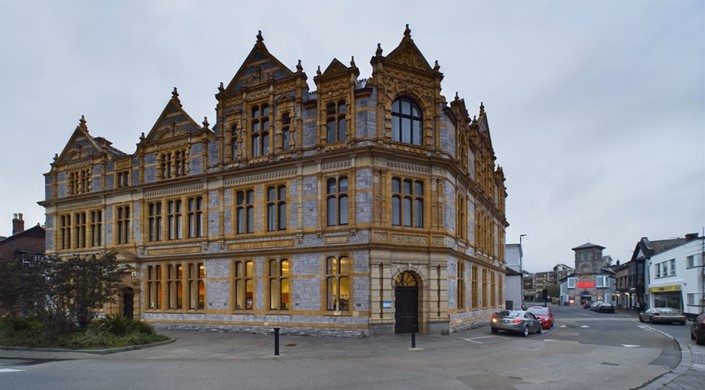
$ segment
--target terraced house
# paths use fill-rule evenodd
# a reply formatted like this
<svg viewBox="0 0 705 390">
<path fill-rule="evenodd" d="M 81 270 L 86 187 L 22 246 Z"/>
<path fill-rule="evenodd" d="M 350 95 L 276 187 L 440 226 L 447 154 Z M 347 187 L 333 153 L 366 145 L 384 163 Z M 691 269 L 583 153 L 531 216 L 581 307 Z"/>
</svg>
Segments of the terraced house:
<svg viewBox="0 0 705 390">
<path fill-rule="evenodd" d="M 458 95 L 449 103 L 441 93 L 443 75 L 437 62 L 432 67 L 416 47 L 408 26 L 399 45 L 385 56 L 379 44 L 371 60 L 372 77 L 362 79 L 353 58 L 347 66 L 336 59 L 312 78 L 317 90 L 311 91 L 300 62 L 292 71 L 269 52 L 260 33 L 251 52 L 230 82 L 217 88 L 216 121 L 197 123 L 183 109 L 176 89 L 152 128 L 141 135 L 135 151 L 130 154 L 115 149 L 108 140 L 91 135 L 84 117 L 46 175 L 47 253 L 88 255 L 115 249 L 121 262 L 133 264 L 135 271 L 125 277 L 121 298 L 105 311 L 124 313 L 160 326 L 262 332 L 278 327 L 288 334 L 355 336 L 409 332 L 448 333 L 483 322 L 503 304 L 506 187 L 502 169 L 496 165 L 486 113 L 482 104 L 472 117 Z"/>
</svg>

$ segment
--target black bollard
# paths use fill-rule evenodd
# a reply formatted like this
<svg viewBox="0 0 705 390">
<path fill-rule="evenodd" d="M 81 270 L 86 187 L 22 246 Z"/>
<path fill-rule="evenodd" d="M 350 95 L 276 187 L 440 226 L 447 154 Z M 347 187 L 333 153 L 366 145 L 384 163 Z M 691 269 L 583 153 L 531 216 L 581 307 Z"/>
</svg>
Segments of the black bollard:
<svg viewBox="0 0 705 390">
<path fill-rule="evenodd" d="M 411 336 L 411 344 L 412 342 L 411 348 L 416 348 L 416 342 L 415 331 L 412 331 Z"/>
<path fill-rule="evenodd" d="M 274 354 L 275 356 L 279 356 L 279 334 L 280 328 L 274 328 L 275 343 L 274 346 Z"/>
</svg>

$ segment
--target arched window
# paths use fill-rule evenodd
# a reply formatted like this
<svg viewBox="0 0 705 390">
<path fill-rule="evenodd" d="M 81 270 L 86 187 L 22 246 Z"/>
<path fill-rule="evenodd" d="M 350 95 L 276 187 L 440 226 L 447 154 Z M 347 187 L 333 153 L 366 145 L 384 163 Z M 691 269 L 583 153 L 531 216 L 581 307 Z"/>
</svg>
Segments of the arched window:
<svg viewBox="0 0 705 390">
<path fill-rule="evenodd" d="M 392 141 L 406 143 L 417 145 L 422 145 L 422 121 L 421 112 L 417 104 L 412 100 L 406 97 L 402 97 L 395 100 L 392 106 Z"/>
</svg>

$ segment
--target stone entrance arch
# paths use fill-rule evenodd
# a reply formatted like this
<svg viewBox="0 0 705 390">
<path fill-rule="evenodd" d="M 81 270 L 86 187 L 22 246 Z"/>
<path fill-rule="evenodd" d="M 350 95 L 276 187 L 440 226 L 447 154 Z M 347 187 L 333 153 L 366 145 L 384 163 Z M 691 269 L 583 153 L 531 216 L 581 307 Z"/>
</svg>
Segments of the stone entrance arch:
<svg viewBox="0 0 705 390">
<path fill-rule="evenodd" d="M 419 331 L 419 292 L 420 278 L 415 273 L 408 271 L 404 271 L 397 275 L 395 279 L 395 333 L 410 333 Z"/>
</svg>

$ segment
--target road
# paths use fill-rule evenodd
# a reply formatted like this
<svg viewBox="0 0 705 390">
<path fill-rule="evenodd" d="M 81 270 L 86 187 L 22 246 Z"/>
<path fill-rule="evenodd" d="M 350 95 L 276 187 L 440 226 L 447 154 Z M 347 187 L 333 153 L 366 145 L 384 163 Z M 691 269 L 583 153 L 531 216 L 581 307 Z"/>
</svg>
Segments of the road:
<svg viewBox="0 0 705 390">
<path fill-rule="evenodd" d="M 485 389 L 592 389 L 596 388 L 635 389 L 678 365 L 680 353 L 674 340 L 636 320 L 636 316 L 628 313 L 605 314 L 577 308 L 555 307 L 556 327 L 540 335 L 520 336 L 508 334 L 493 335 L 487 326 L 445 336 L 417 335 L 417 349 L 410 349 L 410 335 L 381 336 L 369 339 L 341 339 L 288 336 L 281 337 L 281 356 L 273 356 L 273 336 L 241 334 L 184 332 L 163 332 L 175 338 L 175 342 L 161 346 L 106 355 L 75 353 L 0 350 L 0 389 L 75 390 L 129 388 L 152 389 L 327 389 L 331 387 L 345 389 Z"/>
</svg>

